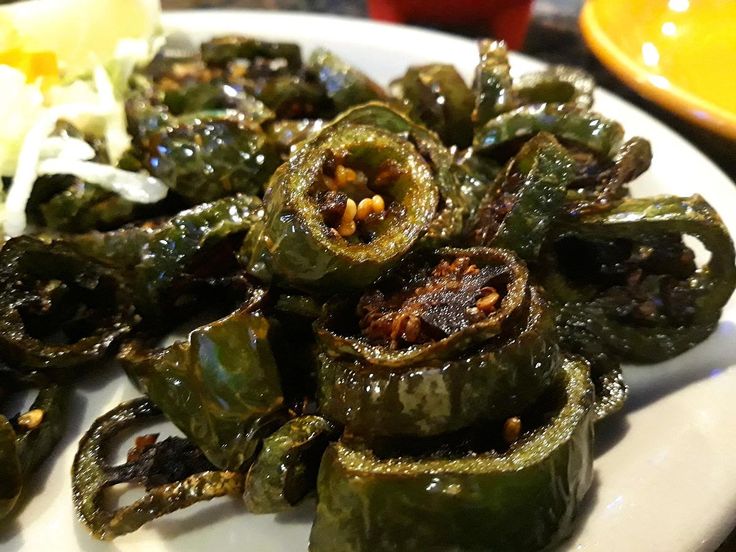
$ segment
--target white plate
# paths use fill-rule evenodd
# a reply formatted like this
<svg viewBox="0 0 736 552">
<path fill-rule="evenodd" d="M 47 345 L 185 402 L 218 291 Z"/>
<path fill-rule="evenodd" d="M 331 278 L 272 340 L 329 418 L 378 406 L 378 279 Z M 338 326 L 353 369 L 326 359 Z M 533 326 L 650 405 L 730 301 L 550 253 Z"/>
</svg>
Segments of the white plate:
<svg viewBox="0 0 736 552">
<path fill-rule="evenodd" d="M 565 546 L 568 550 L 646 552 L 659 551 L 676 552 L 713 551 L 736 523 L 736 365 L 736 302 L 730 301 L 716 336 L 676 360 L 661 365 L 625 369 L 632 390 L 625 417 L 599 426 L 596 481 L 580 519 L 579 530 Z M 9 527 L 0 532 L 0 550 L 107 551 L 189 551 L 200 550 L 269 552 L 306 550 L 314 504 L 305 505 L 285 515 L 248 515 L 237 501 L 224 499 L 172 514 L 110 544 L 93 540 L 75 518 L 70 493 L 70 469 L 78 438 L 95 417 L 136 394 L 123 377 L 107 375 L 84 383 L 76 393 L 73 423 L 52 466 L 43 469 L 29 491 L 34 495 Z M 218 34 L 241 33 L 301 43 L 307 51 L 317 45 L 326 46 L 383 83 L 402 73 L 408 65 L 434 61 L 453 63 L 469 78 L 478 57 L 473 41 L 434 32 L 333 17 L 278 13 L 209 11 L 166 14 L 166 28 L 188 32 L 196 41 Z M 686 141 L 643 112 L 603 90 L 596 95 L 596 109 L 623 122 L 629 134 L 648 137 L 656 155 L 651 170 L 634 185 L 635 195 L 700 193 L 720 210 L 732 234 L 736 236 L 736 188 L 715 166 Z M 538 69 L 539 63 L 515 54 L 512 59 L 515 73 Z"/>
</svg>

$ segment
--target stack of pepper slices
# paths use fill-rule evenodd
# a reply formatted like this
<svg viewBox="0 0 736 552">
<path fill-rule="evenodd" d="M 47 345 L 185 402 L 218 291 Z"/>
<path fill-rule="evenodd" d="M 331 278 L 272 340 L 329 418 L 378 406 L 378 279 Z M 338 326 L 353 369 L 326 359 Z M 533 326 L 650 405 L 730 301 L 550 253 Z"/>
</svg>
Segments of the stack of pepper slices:
<svg viewBox="0 0 736 552">
<path fill-rule="evenodd" d="M 174 510 L 222 495 L 243 495 L 248 511 L 262 513 L 288 509 L 316 490 L 318 506 L 309 546 L 312 551 L 537 550 L 565 539 L 592 480 L 593 425 L 622 407 L 627 395 L 619 364 L 660 362 L 690 349 L 713 332 L 736 283 L 733 242 L 715 210 L 699 196 L 631 198 L 626 185 L 650 167 L 651 147 L 643 137 L 624 142 L 621 125 L 591 110 L 594 81 L 580 70 L 559 66 L 511 80 L 505 45 L 483 40 L 472 89 L 450 64 L 412 67 L 386 91 L 328 51 L 316 50 L 304 63 L 298 46 L 234 36 L 211 40 L 189 57 L 162 54 L 134 76 L 126 110 L 133 146 L 120 163 L 124 169 L 146 171 L 166 183 L 170 195 L 156 205 L 140 206 L 69 175 L 40 176 L 27 210 L 38 233 L 6 241 L 0 252 L 0 397 L 31 387 L 41 390 L 30 411 L 0 421 L 0 517 L 10 513 L 24 483 L 63 433 L 65 395 L 72 384 L 114 358 L 145 397 L 121 405 L 98 419 L 82 438 L 73 468 L 73 497 L 80 519 L 96 538 L 112 539 Z M 108 441 L 130 426 L 158 416 L 168 417 L 187 437 L 139 436 L 123 465 L 111 465 L 104 459 Z M 132 504 L 110 511 L 103 500 L 105 489 L 122 481 L 143 485 L 147 494 Z M 156 348 L 177 321 L 211 319 L 168 347 Z M 711 254 L 705 266 L 698 266 L 682 236 L 695 236 Z M 60 124 L 57 133 L 80 137 L 75 128 Z M 103 162 L 105 145 L 89 138 Z"/>
</svg>

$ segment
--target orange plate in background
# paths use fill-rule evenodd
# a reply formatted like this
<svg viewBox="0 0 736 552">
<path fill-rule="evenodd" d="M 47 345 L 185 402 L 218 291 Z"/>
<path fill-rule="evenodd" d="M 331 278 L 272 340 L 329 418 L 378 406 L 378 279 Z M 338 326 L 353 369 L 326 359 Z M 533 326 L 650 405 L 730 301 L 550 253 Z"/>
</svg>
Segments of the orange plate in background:
<svg viewBox="0 0 736 552">
<path fill-rule="evenodd" d="M 612 71 L 642 95 L 698 124 L 736 140 L 736 0 L 587 0 L 582 12 L 580 22 L 584 38 L 595 54 Z"/>
</svg>

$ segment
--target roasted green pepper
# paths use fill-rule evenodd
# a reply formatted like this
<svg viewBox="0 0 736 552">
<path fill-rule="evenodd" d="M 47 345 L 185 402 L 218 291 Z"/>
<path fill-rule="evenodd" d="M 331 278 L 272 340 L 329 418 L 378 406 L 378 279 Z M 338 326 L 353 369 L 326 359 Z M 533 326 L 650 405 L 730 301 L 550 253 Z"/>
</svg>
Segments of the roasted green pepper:
<svg viewBox="0 0 736 552">
<path fill-rule="evenodd" d="M 5 417 L 0 415 L 0 520 L 10 513 L 14 507 L 22 488 L 22 471 L 16 448 L 16 435 L 11 425 Z"/>
<path fill-rule="evenodd" d="M 477 205 L 477 198 L 466 189 L 461 170 L 453 164 L 452 155 L 441 143 L 436 135 L 422 126 L 414 123 L 404 115 L 385 104 L 373 102 L 347 111 L 337 118 L 334 124 L 358 124 L 375 126 L 409 140 L 430 165 L 439 189 L 439 203 L 437 211 L 425 234 L 421 240 L 421 245 L 426 248 L 435 248 L 441 246 L 454 244 L 461 236 L 465 223 Z"/>
<path fill-rule="evenodd" d="M 687 198 L 664 196 L 641 199 L 626 199 L 608 212 L 588 214 L 561 224 L 545 255 L 544 285 L 549 296 L 559 303 L 567 304 L 567 323 L 582 327 L 601 341 L 616 358 L 632 362 L 656 362 L 678 355 L 706 338 L 716 327 L 722 308 L 730 297 L 736 285 L 733 242 L 715 210 L 698 195 Z M 697 269 L 692 251 L 682 243 L 682 235 L 695 236 L 712 255 L 706 265 Z"/>
<path fill-rule="evenodd" d="M 435 435 L 466 427 L 480 420 L 499 419 L 519 412 L 539 396 L 559 372 L 559 361 L 553 315 L 537 291 L 526 287 L 526 270 L 510 252 L 481 248 L 463 250 L 445 250 L 430 262 L 408 263 L 396 274 L 376 288 L 367 290 L 357 303 L 340 299 L 327 304 L 323 317 L 316 325 L 317 336 L 323 347 L 318 385 L 319 412 L 343 425 L 353 434 L 366 438 L 393 436 Z M 357 323 L 350 319 L 356 311 L 360 318 Z"/>
<path fill-rule="evenodd" d="M 245 500 L 248 510 L 254 513 L 270 513 L 285 510 L 295 505 L 311 491 L 316 488 L 317 474 L 321 457 L 328 444 L 329 438 L 335 434 L 335 428 L 331 423 L 319 416 L 302 416 L 289 421 L 274 433 L 264 440 L 263 447 L 255 461 L 248 471 L 245 488 Z"/>
<path fill-rule="evenodd" d="M 377 127 L 346 123 L 329 125 L 315 138 L 306 142 L 276 172 L 270 182 L 264 199 L 266 211 L 249 265 L 249 272 L 261 279 L 314 290 L 359 288 L 368 284 L 401 259 L 429 227 L 437 207 L 439 195 L 431 167 L 411 143 Z M 370 209 L 357 210 L 366 200 Z"/>
<path fill-rule="evenodd" d="M 555 65 L 538 72 L 527 73 L 514 80 L 513 89 L 513 94 L 517 102 L 521 104 L 538 104 L 545 103 L 570 104 L 583 110 L 590 109 L 593 103 L 593 93 L 595 86 L 595 81 L 589 73 L 578 68 L 561 65 Z"/>
<path fill-rule="evenodd" d="M 239 267 L 237 258 L 243 239 L 253 224 L 263 217 L 261 202 L 257 197 L 240 194 L 186 210 L 166 222 L 127 227 L 107 233 L 93 232 L 67 239 L 76 248 L 119 270 L 131 273 L 136 291 L 136 304 L 144 316 L 159 320 L 163 312 L 184 301 L 188 285 L 197 279 L 223 277 Z"/>
<path fill-rule="evenodd" d="M 257 97 L 276 113 L 277 117 L 285 119 L 316 118 L 334 115 L 334 110 L 324 88 L 320 84 L 307 79 L 301 75 L 281 75 L 260 81 L 254 88 L 253 92 Z"/>
<path fill-rule="evenodd" d="M 471 118 L 474 102 L 473 94 L 454 66 L 443 64 L 432 64 L 422 66 L 410 67 L 402 78 L 393 82 L 391 86 L 392 93 L 405 103 L 413 117 L 437 133 L 446 145 L 454 145 L 460 148 L 468 147 L 472 140 L 472 129 Z"/>
<path fill-rule="evenodd" d="M 166 92 L 164 101 L 170 112 L 176 116 L 188 114 L 227 110 L 234 110 L 242 114 L 243 118 L 251 123 L 259 124 L 275 118 L 275 113 L 268 108 L 264 103 L 252 95 L 227 83 L 219 82 L 212 82 L 208 83 L 196 83 L 183 87 L 174 89 Z"/>
<path fill-rule="evenodd" d="M 265 41 L 249 37 L 239 36 L 222 36 L 202 43 L 200 49 L 202 58 L 206 64 L 217 66 L 223 66 L 234 59 L 243 59 L 255 61 L 259 59 L 270 60 L 283 59 L 290 70 L 295 71 L 301 67 L 301 50 L 297 44 L 291 43 Z"/>
<path fill-rule="evenodd" d="M 200 203 L 239 193 L 257 194 L 280 162 L 280 157 L 259 127 L 234 118 L 216 119 L 195 117 L 188 123 L 180 122 L 171 127 L 164 127 L 150 135 L 140 153 L 142 165 L 152 175 L 161 179 L 165 184 L 192 203 Z"/>
<path fill-rule="evenodd" d="M 513 250 L 528 262 L 536 259 L 550 226 L 562 212 L 567 192 L 567 187 L 574 174 L 574 161 L 552 135 L 543 132 L 528 141 L 500 175 L 487 193 L 477 211 L 471 232 L 471 240 L 478 245 L 490 245 Z"/>
<path fill-rule="evenodd" d="M 86 369 L 101 362 L 118 341 L 130 332 L 137 320 L 131 301 L 130 291 L 119 274 L 93 259 L 78 252 L 67 244 L 58 241 L 48 244 L 34 238 L 24 236 L 7 241 L 0 252 L 0 354 L 11 369 L 12 379 L 18 382 L 39 384 L 76 378 Z M 64 341 L 59 344 L 59 335 Z"/>
<path fill-rule="evenodd" d="M 105 459 L 110 440 L 138 421 L 160 416 L 160 411 L 147 399 L 137 399 L 120 405 L 96 420 L 80 441 L 72 468 L 72 497 L 79 517 L 95 538 L 108 540 L 136 530 L 149 521 L 199 502 L 222 496 L 237 496 L 243 493 L 244 474 L 238 472 L 218 471 L 204 459 L 199 451 L 176 438 L 169 438 L 170 447 L 137 447 L 130 452 L 126 463 L 118 466 L 110 466 Z M 114 485 L 128 482 L 143 483 L 148 493 L 130 505 L 111 511 L 104 507 L 104 490 Z M 159 449 L 163 451 L 162 459 L 157 458 Z M 146 448 L 155 454 L 147 454 Z M 144 437 L 143 442 L 152 440 Z"/>
<path fill-rule="evenodd" d="M 337 112 L 341 112 L 350 107 L 375 100 L 386 100 L 386 95 L 379 85 L 374 82 L 364 74 L 347 63 L 331 52 L 322 48 L 317 48 L 311 55 L 308 62 L 308 69 L 322 85 L 326 92 L 327 96 L 332 101 Z"/>
<path fill-rule="evenodd" d="M 238 469 L 254 455 L 257 449 L 259 432 L 272 416 L 280 410 L 283 401 L 278 370 L 268 342 L 268 321 L 259 313 L 253 311 L 254 305 L 248 305 L 221 319 L 192 331 L 186 341 L 181 341 L 163 349 L 149 350 L 139 342 L 128 343 L 122 349 L 119 357 L 128 374 L 136 384 L 192 442 L 196 444 L 213 464 L 224 469 Z"/>
<path fill-rule="evenodd" d="M 520 107 L 491 119 L 483 126 L 477 129 L 473 143 L 474 151 L 489 153 L 501 146 L 523 137 L 527 137 L 542 131 L 549 132 L 559 139 L 581 144 L 604 157 L 610 157 L 617 152 L 622 142 L 624 131 L 620 124 L 594 112 L 584 110 L 565 104 L 538 104 Z"/>
<path fill-rule="evenodd" d="M 321 130 L 325 123 L 322 119 L 303 119 L 299 120 L 280 120 L 274 121 L 265 127 L 266 132 L 270 140 L 279 147 L 283 154 L 290 154 L 298 143 L 314 136 Z"/>
<path fill-rule="evenodd" d="M 592 480 L 593 441 L 593 391 L 586 362 L 570 358 L 565 361 L 562 382 L 550 390 L 550 395 L 537 406 L 540 421 L 525 432 L 505 450 L 488 450 L 487 446 L 455 451 L 429 451 L 420 456 L 380 457 L 357 444 L 338 442 L 327 449 L 319 469 L 317 513 L 310 539 L 310 551 L 474 550 L 538 550 L 557 543 L 572 532 L 574 516 Z"/>
<path fill-rule="evenodd" d="M 476 128 L 481 127 L 492 119 L 514 107 L 514 100 L 507 49 L 505 43 L 486 39 L 479 41 L 478 45 L 480 60 L 476 68 L 474 81 L 475 105 L 472 115 L 472 122 Z"/>
</svg>

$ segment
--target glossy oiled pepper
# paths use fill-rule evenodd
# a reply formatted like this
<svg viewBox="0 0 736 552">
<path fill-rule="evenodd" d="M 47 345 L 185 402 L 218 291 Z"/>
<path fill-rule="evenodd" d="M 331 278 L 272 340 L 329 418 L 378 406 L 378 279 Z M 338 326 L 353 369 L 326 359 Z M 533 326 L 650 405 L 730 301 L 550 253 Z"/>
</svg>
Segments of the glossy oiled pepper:
<svg viewBox="0 0 736 552">
<path fill-rule="evenodd" d="M 266 212 L 249 265 L 249 271 L 261 279 L 314 290 L 359 288 L 368 284 L 401 259 L 425 232 L 434 218 L 439 199 L 438 186 L 430 166 L 410 142 L 378 127 L 339 121 L 322 130 L 317 137 L 304 143 L 276 172 L 270 182 L 264 199 Z M 326 217 L 335 214 L 338 224 L 347 209 L 345 202 L 349 199 L 357 205 L 364 197 L 379 193 L 384 199 L 384 209 L 378 219 L 369 222 L 365 233 L 339 234 L 336 225 L 330 226 Z M 366 189 L 358 190 L 355 198 L 349 198 L 349 186 L 345 187 L 346 192 L 328 189 L 339 171 L 360 171 L 367 179 Z M 344 200 L 331 211 L 325 211 L 330 197 Z"/>
<path fill-rule="evenodd" d="M 329 551 L 482 550 L 535 551 L 557 543 L 572 531 L 574 516 L 592 480 L 593 442 L 593 388 L 589 378 L 587 365 L 583 360 L 567 359 L 564 364 L 563 383 L 550 389 L 549 406 L 539 406 L 541 416 L 535 428 L 525 432 L 505 451 L 429 451 L 423 456 L 380 457 L 357 444 L 338 442 L 327 449 L 320 468 L 317 513 L 310 537 L 310 551 L 315 552 Z"/>
<path fill-rule="evenodd" d="M 136 342 L 125 344 L 119 357 L 128 374 L 136 384 L 193 443 L 197 445 L 214 465 L 224 469 L 238 469 L 253 456 L 258 445 L 259 432 L 281 408 L 283 401 L 279 373 L 268 342 L 268 321 L 250 305 L 241 308 L 221 319 L 192 331 L 186 341 L 180 341 L 164 349 L 151 350 Z"/>
<path fill-rule="evenodd" d="M 544 131 L 552 134 L 559 139 L 563 139 L 573 143 L 578 143 L 604 157 L 611 157 L 620 147 L 624 132 L 620 124 L 592 111 L 587 111 L 565 104 L 539 104 L 520 107 L 491 119 L 484 125 L 476 130 L 473 145 L 475 151 L 487 153 L 514 140 Z"/>
<path fill-rule="evenodd" d="M 227 83 L 219 82 L 212 82 L 208 83 L 198 83 L 168 91 L 165 95 L 164 101 L 172 115 L 192 114 L 228 110 L 234 110 L 241 114 L 244 119 L 252 123 L 259 124 L 275 118 L 275 113 L 268 108 L 264 103 L 252 95 Z"/>
<path fill-rule="evenodd" d="M 463 79 L 452 65 L 440 64 L 432 64 L 409 68 L 403 77 L 392 83 L 391 89 L 394 94 L 405 103 L 413 117 L 437 133 L 446 145 L 455 145 L 460 148 L 468 147 L 472 140 L 472 131 L 471 116 L 474 104 L 473 94 Z"/>
<path fill-rule="evenodd" d="M 462 170 L 453 164 L 452 155 L 441 143 L 436 135 L 422 126 L 414 123 L 404 115 L 385 104 L 373 102 L 347 111 L 336 119 L 335 124 L 358 124 L 375 126 L 409 140 L 429 163 L 439 190 L 439 204 L 435 215 L 421 241 L 422 247 L 431 248 L 453 244 L 460 238 L 466 222 L 477 205 L 478 198 L 468 190 L 463 180 Z"/>
<path fill-rule="evenodd" d="M 14 416 L 9 423 L 5 417 L 0 416 L 0 520 L 12 510 L 15 497 L 19 496 L 23 484 L 29 477 L 50 454 L 63 434 L 66 418 L 64 410 L 67 396 L 65 389 L 55 386 L 40 390 L 37 397 L 27 412 Z"/>
<path fill-rule="evenodd" d="M 490 245 L 513 250 L 526 261 L 535 261 L 550 226 L 562 212 L 568 185 L 574 174 L 574 161 L 551 134 L 540 133 L 526 143 L 515 157 L 500 174 L 481 203 L 471 229 L 471 240 L 478 245 Z"/>
<path fill-rule="evenodd" d="M 722 309 L 736 287 L 736 271 L 733 242 L 715 210 L 698 195 L 687 198 L 667 196 L 639 199 L 626 199 L 608 212 L 585 215 L 560 226 L 547 255 L 544 284 L 549 296 L 558 302 L 567 305 L 565 323 L 583 328 L 602 342 L 615 357 L 633 362 L 655 362 L 676 356 L 706 338 L 716 327 Z M 683 235 L 695 236 L 712 255 L 706 265 L 696 269 L 692 252 L 680 242 Z M 576 273 L 565 266 L 572 257 L 585 273 Z"/>
<path fill-rule="evenodd" d="M 285 119 L 314 118 L 331 116 L 335 113 L 323 85 L 308 79 L 301 75 L 280 75 L 262 80 L 253 89 L 254 94 L 271 109 L 276 113 L 277 117 Z"/>
<path fill-rule="evenodd" d="M 107 540 L 136 530 L 144 524 L 159 517 L 199 502 L 222 496 L 237 496 L 243 493 L 244 476 L 241 472 L 217 471 L 197 456 L 197 450 L 185 449 L 187 457 L 181 454 L 163 461 L 161 465 L 136 459 L 129 454 L 129 461 L 119 466 L 112 466 L 105 460 L 110 440 L 135 423 L 160 416 L 160 411 L 147 399 L 137 399 L 120 405 L 97 419 L 81 439 L 72 469 L 72 496 L 78 516 L 95 538 Z M 147 493 L 132 504 L 110 511 L 104 505 L 104 489 L 120 483 L 144 483 Z"/>
<path fill-rule="evenodd" d="M 301 67 L 301 51 L 299 45 L 292 43 L 264 41 L 250 37 L 238 36 L 222 36 L 203 43 L 200 49 L 202 58 L 207 64 L 215 66 L 222 66 L 235 59 L 244 59 L 254 61 L 261 59 L 272 60 L 283 59 L 290 70 L 295 71 Z"/>
<path fill-rule="evenodd" d="M 238 193 L 258 194 L 280 161 L 280 156 L 260 128 L 237 118 L 212 119 L 207 117 L 195 118 L 188 122 L 179 121 L 173 126 L 164 127 L 147 137 L 146 144 L 140 153 L 142 165 L 152 175 L 159 178 L 169 187 L 192 203 L 199 203 L 213 200 Z"/>
<path fill-rule="evenodd" d="M 331 99 L 337 112 L 341 112 L 350 107 L 375 100 L 386 100 L 386 95 L 381 87 L 364 74 L 350 65 L 328 50 L 318 48 L 311 55 L 308 62 L 308 70 L 313 73 L 325 90 L 327 97 Z"/>
<path fill-rule="evenodd" d="M 472 115 L 472 121 L 475 127 L 481 127 L 490 120 L 514 107 L 514 100 L 507 49 L 505 43 L 486 39 L 479 41 L 478 45 L 480 60 L 476 68 L 474 83 L 475 105 Z"/>
<path fill-rule="evenodd" d="M 262 203 L 256 196 L 238 195 L 198 206 L 180 213 L 171 219 L 162 223 L 128 227 L 105 233 L 93 232 L 67 239 L 78 249 L 117 269 L 131 273 L 136 289 L 136 304 L 144 315 L 158 318 L 181 299 L 187 284 L 198 278 L 214 278 L 227 276 L 237 265 L 236 256 L 246 235 L 254 223 L 263 217 Z"/>
<path fill-rule="evenodd" d="M 14 382 L 43 384 L 48 382 L 75 379 L 86 369 L 101 362 L 112 347 L 131 330 L 137 321 L 131 302 L 130 291 L 120 275 L 94 259 L 79 253 L 73 248 L 61 242 L 46 243 L 30 237 L 19 237 L 6 242 L 0 251 L 0 355 L 11 369 L 9 376 Z M 67 342 L 58 342 L 59 335 Z"/>
<path fill-rule="evenodd" d="M 11 425 L 5 417 L 0 415 L 0 521 L 11 512 L 20 494 L 22 487 L 22 471 L 16 448 L 16 435 Z"/>
<path fill-rule="evenodd" d="M 329 440 L 335 433 L 335 427 L 322 417 L 309 415 L 292 419 L 264 440 L 262 449 L 248 472 L 245 489 L 245 502 L 248 510 L 254 513 L 270 513 L 285 510 L 295 505 L 310 492 L 316 488 L 316 481 L 320 460 Z"/>
<path fill-rule="evenodd" d="M 546 103 L 569 104 L 581 109 L 589 109 L 593 103 L 593 93 L 596 83 L 590 74 L 578 68 L 561 65 L 556 65 L 538 72 L 527 73 L 514 80 L 513 87 L 513 95 L 518 104 L 537 104 Z"/>
<path fill-rule="evenodd" d="M 324 316 L 315 327 L 323 349 L 318 381 L 318 399 L 320 410 L 324 415 L 346 426 L 351 433 L 362 437 L 435 435 L 466 427 L 480 420 L 499 419 L 519 412 L 539 396 L 559 372 L 559 360 L 553 316 L 536 289 L 526 289 L 526 270 L 511 253 L 500 250 L 477 248 L 466 250 L 447 250 L 437 257 L 450 262 L 466 256 L 472 264 L 469 274 L 476 274 L 484 281 L 473 283 L 470 275 L 461 286 L 468 286 L 467 292 L 459 291 L 451 280 L 442 290 L 434 286 L 425 303 L 417 302 L 411 309 L 420 324 L 430 327 L 448 322 L 460 316 L 489 286 L 506 291 L 496 310 L 477 323 L 447 330 L 453 332 L 441 339 L 400 349 L 391 344 L 370 343 L 363 335 L 339 333 L 350 329 L 349 315 L 355 310 L 352 302 L 336 301 L 327 305 Z M 414 289 L 422 291 L 423 279 L 404 290 L 402 283 L 412 281 L 412 275 L 426 273 L 426 268 L 409 263 L 392 281 L 366 293 L 360 304 L 365 304 L 365 297 L 387 297 L 393 292 L 416 294 Z M 481 286 L 477 291 L 468 287 L 472 285 Z"/>
</svg>

